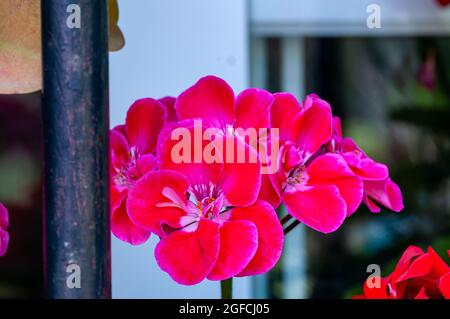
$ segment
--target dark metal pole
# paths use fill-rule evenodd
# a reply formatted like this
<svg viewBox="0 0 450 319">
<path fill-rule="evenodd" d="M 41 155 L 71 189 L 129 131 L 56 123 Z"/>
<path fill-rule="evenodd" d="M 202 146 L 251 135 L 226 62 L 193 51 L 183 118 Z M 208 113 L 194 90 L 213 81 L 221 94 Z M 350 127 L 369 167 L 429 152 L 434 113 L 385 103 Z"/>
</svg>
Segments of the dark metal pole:
<svg viewBox="0 0 450 319">
<path fill-rule="evenodd" d="M 43 105 L 45 161 L 44 209 L 45 253 L 44 261 L 46 293 L 48 298 L 110 298 L 110 247 L 109 214 L 108 124 L 108 62 L 107 39 L 108 33 L 107 0 L 42 0 L 42 39 L 44 79 L 43 90 Z M 76 18 L 80 18 L 78 27 Z"/>
</svg>

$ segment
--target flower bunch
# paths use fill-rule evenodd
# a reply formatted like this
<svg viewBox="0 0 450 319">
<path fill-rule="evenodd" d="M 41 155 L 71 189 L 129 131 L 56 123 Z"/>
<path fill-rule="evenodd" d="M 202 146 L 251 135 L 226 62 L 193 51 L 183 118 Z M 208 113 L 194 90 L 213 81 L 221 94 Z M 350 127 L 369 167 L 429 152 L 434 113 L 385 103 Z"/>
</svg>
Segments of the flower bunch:
<svg viewBox="0 0 450 319">
<path fill-rule="evenodd" d="M 6 209 L 2 203 L 0 203 L 0 257 L 5 255 L 7 251 L 9 243 L 9 232 L 8 234 L 7 229 L 9 226 L 9 217 L 7 209 Z"/>
<path fill-rule="evenodd" d="M 323 233 L 335 232 L 363 201 L 372 212 L 379 212 L 381 205 L 398 212 L 403 209 L 402 196 L 399 187 L 390 179 L 388 168 L 367 156 L 351 138 L 343 137 L 339 118 L 333 118 L 330 105 L 315 95 L 309 95 L 301 105 L 290 93 L 270 93 L 261 89 L 247 89 L 236 96 L 230 86 L 220 78 L 207 75 L 176 98 L 168 97 L 158 100 L 148 98 L 136 101 L 129 109 L 125 124 L 111 130 L 111 218 L 112 232 L 120 239 L 133 244 L 142 244 L 153 233 L 160 238 L 155 250 L 155 257 L 159 266 L 178 283 L 192 285 L 205 279 L 224 280 L 236 276 L 256 275 L 269 271 L 277 262 L 281 254 L 284 240 L 283 226 L 274 210 L 283 203 L 291 216 L 283 219 L 283 224 L 291 218 Z"/>
<path fill-rule="evenodd" d="M 393 272 L 384 278 L 375 278 L 379 285 L 366 281 L 363 288 L 364 294 L 353 297 L 357 299 L 450 299 L 450 268 L 446 263 L 430 246 L 426 252 L 415 246 L 409 246 L 403 254 Z M 450 257 L 450 250 L 448 252 Z"/>
</svg>

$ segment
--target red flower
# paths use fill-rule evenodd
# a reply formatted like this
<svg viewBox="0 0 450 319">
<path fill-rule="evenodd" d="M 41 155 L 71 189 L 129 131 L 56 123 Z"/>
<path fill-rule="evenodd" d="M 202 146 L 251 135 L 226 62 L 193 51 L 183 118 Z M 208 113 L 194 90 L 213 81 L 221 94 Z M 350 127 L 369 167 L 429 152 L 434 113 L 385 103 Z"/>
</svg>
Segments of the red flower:
<svg viewBox="0 0 450 319">
<path fill-rule="evenodd" d="M 9 234 L 7 230 L 9 226 L 9 217 L 7 209 L 5 207 L 1 202 L 0 204 L 0 257 L 5 255 L 7 251 L 9 243 Z"/>
<path fill-rule="evenodd" d="M 150 237 L 150 231 L 137 226 L 130 220 L 126 208 L 128 193 L 138 179 L 146 173 L 157 169 L 157 164 L 155 155 L 157 139 L 166 119 L 166 108 L 159 102 L 149 98 L 136 101 L 130 108 L 127 114 L 126 120 L 126 124 L 117 127 L 110 131 L 111 155 L 111 230 L 116 237 L 131 244 L 136 245 L 144 243 Z"/>
<path fill-rule="evenodd" d="M 443 6 L 443 7 L 448 5 L 450 4 L 450 0 L 436 0 L 439 5 Z"/>
<path fill-rule="evenodd" d="M 138 180 L 130 192 L 127 206 L 131 219 L 137 224 L 159 235 L 161 239 L 155 250 L 155 256 L 159 266 L 180 284 L 191 285 L 198 283 L 207 278 L 211 280 L 222 280 L 235 276 L 243 276 L 259 274 L 270 270 L 280 258 L 283 242 L 283 231 L 274 209 L 265 202 L 257 200 L 261 177 L 260 173 L 261 165 L 259 161 L 253 163 L 249 161 L 241 162 L 237 161 L 237 150 L 245 150 L 246 158 L 252 155 L 256 156 L 255 151 L 237 137 L 225 134 L 219 129 L 213 140 L 203 140 L 198 144 L 190 139 L 195 136 L 195 122 L 187 119 L 175 125 L 169 126 L 161 133 L 158 145 L 158 162 L 161 170 L 148 173 Z M 189 153 L 187 161 L 179 162 L 172 154 L 179 142 L 172 140 L 171 133 L 176 129 L 183 129 L 189 134 L 190 146 L 182 152 Z M 215 162 L 196 161 L 195 153 L 200 150 L 200 154 L 211 153 L 219 160 Z M 204 127 L 199 131 L 203 135 L 206 131 Z M 221 147 L 233 144 L 233 148 Z"/>
<path fill-rule="evenodd" d="M 334 135 L 327 147 L 329 151 L 341 154 L 353 172 L 363 180 L 364 190 L 363 200 L 371 212 L 380 212 L 380 208 L 375 201 L 396 212 L 400 212 L 403 208 L 403 200 L 401 191 L 397 184 L 392 181 L 389 176 L 389 170 L 384 164 L 378 163 L 373 160 L 365 154 L 351 138 L 343 138 L 340 120 L 338 117 L 334 117 L 333 122 Z"/>
<path fill-rule="evenodd" d="M 377 287 L 373 287 L 366 281 L 363 288 L 364 293 L 353 298 L 358 299 L 442 299 L 440 298 L 450 299 L 450 268 L 430 246 L 426 252 L 415 246 L 410 246 L 403 254 L 398 263 L 394 271 L 389 275 L 381 279 L 381 284 Z"/>
<path fill-rule="evenodd" d="M 289 213 L 306 225 L 320 232 L 327 233 L 334 231 L 342 224 L 346 217 L 352 214 L 362 201 L 362 180 L 352 172 L 341 155 L 328 153 L 324 154 L 323 147 L 332 137 L 332 118 L 330 105 L 325 101 L 314 95 L 308 95 L 302 107 L 297 101 L 295 97 L 287 93 L 274 94 L 275 100 L 271 109 L 271 127 L 279 129 L 281 147 L 279 161 L 279 170 L 277 174 L 271 175 L 272 184 L 285 205 Z"/>
</svg>

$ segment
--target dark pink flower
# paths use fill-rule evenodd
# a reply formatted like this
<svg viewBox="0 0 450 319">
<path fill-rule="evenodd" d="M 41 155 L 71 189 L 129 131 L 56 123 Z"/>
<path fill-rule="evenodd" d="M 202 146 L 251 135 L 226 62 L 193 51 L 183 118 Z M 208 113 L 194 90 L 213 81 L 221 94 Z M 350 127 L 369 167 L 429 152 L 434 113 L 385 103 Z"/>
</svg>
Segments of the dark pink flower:
<svg viewBox="0 0 450 319">
<path fill-rule="evenodd" d="M 116 237 L 131 244 L 136 245 L 141 244 L 147 240 L 150 235 L 150 231 L 137 226 L 130 220 L 127 212 L 126 205 L 128 193 L 138 179 L 146 173 L 153 170 L 157 169 L 157 163 L 155 155 L 157 139 L 160 132 L 165 122 L 166 114 L 166 109 L 161 103 L 155 100 L 147 98 L 136 101 L 130 108 L 127 114 L 126 120 L 126 124 L 115 128 L 110 132 L 111 154 L 111 230 Z"/>
<path fill-rule="evenodd" d="M 5 206 L 1 203 L 0 204 L 0 257 L 5 255 L 7 251 L 9 243 L 9 234 L 7 230 L 9 226 L 9 217 L 8 212 Z"/>
<path fill-rule="evenodd" d="M 196 145 L 202 152 L 213 153 L 218 161 L 208 163 L 204 162 L 195 162 L 195 141 L 184 151 L 189 153 L 189 161 L 178 162 L 172 153 L 178 141 L 172 140 L 170 132 L 177 128 L 184 128 L 189 132 L 191 137 L 195 135 L 193 121 L 185 120 L 161 132 L 158 150 L 158 162 L 161 170 L 147 173 L 131 189 L 127 206 L 131 219 L 137 224 L 159 235 L 161 239 L 155 250 L 155 256 L 159 266 L 180 284 L 191 285 L 198 283 L 206 278 L 212 280 L 222 280 L 235 276 L 256 275 L 270 270 L 280 258 L 283 242 L 283 232 L 275 211 L 267 202 L 257 200 L 261 177 L 260 173 L 261 165 L 259 161 L 252 162 L 248 160 L 239 163 L 235 157 L 239 148 L 244 149 L 247 157 L 256 156 L 255 151 L 238 138 L 216 130 L 217 134 L 214 139 L 202 141 L 200 145 Z M 221 147 L 225 143 L 233 143 L 233 148 Z M 231 161 L 225 159 L 230 157 L 230 150 L 234 150 Z"/>
<path fill-rule="evenodd" d="M 380 208 L 376 202 L 396 212 L 403 210 L 403 200 L 401 191 L 397 184 L 392 181 L 389 176 L 389 171 L 386 165 L 376 162 L 366 155 L 351 138 L 343 138 L 340 119 L 336 116 L 333 120 L 334 136 L 328 146 L 329 151 L 340 154 L 344 158 L 351 170 L 363 180 L 364 190 L 363 200 L 371 212 L 380 212 Z"/>
<path fill-rule="evenodd" d="M 269 169 L 271 152 L 271 148 L 269 132 L 270 122 L 270 109 L 274 99 L 271 93 L 261 89 L 252 88 L 242 91 L 236 98 L 231 87 L 223 80 L 217 77 L 211 76 L 206 76 L 182 93 L 176 100 L 175 107 L 179 120 L 194 119 L 201 119 L 204 126 L 214 127 L 222 130 L 227 134 L 235 135 L 245 140 L 248 145 L 256 150 L 262 161 L 263 168 Z M 273 187 L 267 174 L 262 174 L 259 198 L 270 203 L 275 208 L 279 206 L 280 202 L 280 198 L 274 192 Z M 253 128 L 256 131 L 256 135 L 249 134 Z M 276 144 L 273 148 L 277 148 Z"/>
<path fill-rule="evenodd" d="M 332 137 L 332 120 L 331 109 L 328 103 L 315 95 L 309 95 L 302 106 L 297 101 L 295 97 L 287 93 L 274 94 L 275 98 L 271 111 L 271 128 L 279 128 L 280 142 L 281 146 L 279 161 L 279 172 L 270 176 L 274 186 L 290 214 L 308 226 L 323 233 L 328 233 L 334 231 L 343 223 L 344 219 L 356 210 L 362 199 L 362 180 L 352 172 L 343 158 L 339 154 L 324 153 L 323 147 Z"/>
</svg>

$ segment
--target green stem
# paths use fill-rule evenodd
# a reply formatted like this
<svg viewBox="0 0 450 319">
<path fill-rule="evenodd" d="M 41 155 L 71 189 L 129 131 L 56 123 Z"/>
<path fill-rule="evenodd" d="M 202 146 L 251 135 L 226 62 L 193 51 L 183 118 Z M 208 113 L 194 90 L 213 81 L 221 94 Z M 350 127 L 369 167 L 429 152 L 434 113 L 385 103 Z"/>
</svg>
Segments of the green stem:
<svg viewBox="0 0 450 319">
<path fill-rule="evenodd" d="M 286 235 L 291 231 L 298 225 L 301 223 L 297 220 L 296 220 L 293 222 L 288 226 L 284 229 L 284 235 Z"/>
<path fill-rule="evenodd" d="M 232 288 L 233 284 L 232 279 L 234 278 L 229 278 L 229 279 L 221 281 L 221 299 L 232 299 Z"/>
</svg>

